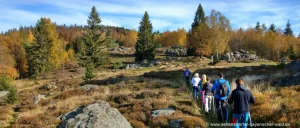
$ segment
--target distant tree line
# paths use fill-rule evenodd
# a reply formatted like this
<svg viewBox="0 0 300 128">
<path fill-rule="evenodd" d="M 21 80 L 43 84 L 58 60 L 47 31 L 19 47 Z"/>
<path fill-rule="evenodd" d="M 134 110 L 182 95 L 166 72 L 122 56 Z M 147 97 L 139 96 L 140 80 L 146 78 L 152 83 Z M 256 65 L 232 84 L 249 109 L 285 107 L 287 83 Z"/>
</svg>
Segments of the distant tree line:
<svg viewBox="0 0 300 128">
<path fill-rule="evenodd" d="M 164 32 L 154 31 L 152 25 L 149 14 L 146 11 L 142 19 L 138 31 L 127 29 L 123 27 L 107 26 L 101 24 L 101 19 L 95 7 L 93 7 L 87 21 L 87 25 L 57 25 L 48 18 L 42 18 L 38 20 L 35 26 L 25 26 L 18 29 L 13 29 L 0 33 L 0 73 L 12 78 L 37 77 L 40 73 L 50 72 L 56 69 L 60 69 L 65 64 L 75 60 L 78 60 L 82 66 L 86 67 L 88 79 L 94 77 L 93 69 L 98 66 L 110 63 L 108 51 L 108 48 L 120 46 L 135 47 L 136 51 L 135 55 L 136 61 L 151 60 L 155 58 L 155 49 L 160 46 L 165 47 L 170 47 L 175 45 L 187 48 L 189 56 L 213 56 L 218 57 L 226 52 L 235 50 L 244 49 L 252 52 L 263 58 L 276 61 L 283 57 L 287 57 L 291 59 L 299 58 L 300 52 L 300 35 L 296 38 L 291 28 L 291 23 L 288 21 L 284 30 L 277 28 L 275 24 L 272 24 L 268 27 L 264 24 L 257 22 L 256 26 L 245 29 L 232 29 L 230 25 L 230 20 L 225 17 L 221 12 L 214 10 L 211 11 L 210 15 L 206 16 L 201 4 L 200 3 L 195 14 L 194 20 L 191 25 L 191 29 L 188 31 L 182 28 L 171 31 L 168 30 Z"/>
</svg>

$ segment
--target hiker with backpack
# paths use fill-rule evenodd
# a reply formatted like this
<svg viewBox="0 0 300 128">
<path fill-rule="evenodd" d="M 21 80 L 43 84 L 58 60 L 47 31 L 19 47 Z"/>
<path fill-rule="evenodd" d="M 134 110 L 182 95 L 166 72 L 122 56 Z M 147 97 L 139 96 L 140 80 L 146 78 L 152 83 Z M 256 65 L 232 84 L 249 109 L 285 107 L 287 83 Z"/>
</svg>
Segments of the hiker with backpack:
<svg viewBox="0 0 300 128">
<path fill-rule="evenodd" d="M 215 90 L 216 91 L 215 98 L 216 107 L 217 111 L 218 121 L 221 122 L 223 121 L 223 117 L 227 124 L 228 118 L 228 112 L 229 110 L 227 108 L 228 102 L 227 104 L 226 100 L 230 93 L 230 86 L 228 81 L 224 79 L 224 74 L 222 73 L 218 73 L 218 75 L 219 79 L 215 81 L 212 88 L 211 87 L 211 91 L 213 94 Z"/>
<path fill-rule="evenodd" d="M 234 128 L 239 128 L 239 126 L 242 126 L 242 128 L 247 128 L 249 118 L 250 116 L 250 125 L 252 125 L 250 114 L 250 108 L 249 104 L 251 103 L 255 103 L 255 100 L 250 90 L 248 90 L 245 86 L 243 79 L 237 79 L 236 81 L 237 87 L 236 89 L 232 91 L 230 98 L 228 99 L 228 103 L 230 104 L 234 103 L 233 120 Z"/>
<path fill-rule="evenodd" d="M 201 79 L 199 78 L 199 74 L 197 73 L 195 73 L 194 77 L 193 77 L 191 82 L 193 87 L 193 93 L 194 99 L 197 99 L 198 93 L 198 85 Z"/>
<path fill-rule="evenodd" d="M 205 114 L 207 115 L 211 109 L 212 108 L 211 106 L 213 95 L 213 93 L 211 91 L 212 86 L 213 86 L 211 82 L 209 81 L 211 80 L 210 77 L 207 77 L 207 81 L 204 85 L 203 87 L 205 102 Z"/>
<path fill-rule="evenodd" d="M 184 75 L 186 82 L 186 86 L 189 87 L 190 77 L 191 73 L 187 67 L 185 71 L 184 70 Z"/>
</svg>

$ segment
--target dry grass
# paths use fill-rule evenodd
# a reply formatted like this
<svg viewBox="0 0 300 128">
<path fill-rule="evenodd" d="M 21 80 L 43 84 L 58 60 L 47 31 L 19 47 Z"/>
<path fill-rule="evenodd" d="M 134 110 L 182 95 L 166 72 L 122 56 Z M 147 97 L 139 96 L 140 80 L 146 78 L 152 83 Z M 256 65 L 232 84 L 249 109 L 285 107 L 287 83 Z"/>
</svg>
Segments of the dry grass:
<svg viewBox="0 0 300 128">
<path fill-rule="evenodd" d="M 18 80 L 13 81 L 13 85 L 15 85 L 18 91 L 29 90 L 34 90 L 34 89 L 43 85 L 51 81 L 49 80 L 37 80 L 39 81 L 35 80 L 22 79 Z"/>
<path fill-rule="evenodd" d="M 25 80 L 16 82 L 21 99 L 18 107 L 19 111 L 18 119 L 12 127 L 55 127 L 60 121 L 57 117 L 70 111 L 82 105 L 86 105 L 98 100 L 104 100 L 110 103 L 111 107 L 116 107 L 123 114 L 133 127 L 139 128 L 150 127 L 168 127 L 168 122 L 173 119 L 183 119 L 185 120 L 182 125 L 184 127 L 207 127 L 203 117 L 200 113 L 197 104 L 192 99 L 189 91 L 183 91 L 178 87 L 183 84 L 181 65 L 191 66 L 192 71 L 199 69 L 199 65 L 203 67 L 204 63 L 197 62 L 188 64 L 190 62 L 171 62 L 171 59 L 169 63 L 175 68 L 168 67 L 164 70 L 160 70 L 158 66 L 149 68 L 145 68 L 133 70 L 115 70 L 111 71 L 106 69 L 98 72 L 97 71 L 96 84 L 101 85 L 100 88 L 86 91 L 77 88 L 85 82 L 79 77 L 62 80 L 57 84 L 59 88 L 50 91 L 55 94 L 42 101 L 37 105 L 33 104 L 33 96 L 39 93 L 50 93 L 37 90 L 38 87 L 48 82 L 47 80 L 37 81 Z M 288 109 L 284 108 L 286 98 L 278 94 L 259 93 L 261 89 L 258 85 L 254 95 L 264 100 L 251 108 L 257 107 L 257 110 L 253 114 L 255 121 L 264 120 L 272 120 L 276 118 L 281 121 L 285 121 L 290 119 L 284 112 L 292 114 L 289 110 L 298 110 L 298 108 Z M 170 108 L 168 107 L 176 108 L 176 111 L 173 115 L 155 118 L 151 117 L 150 112 L 153 110 L 165 108 Z M 272 97 L 263 99 L 266 96 L 273 96 L 274 94 L 281 103 L 276 103 L 272 101 Z M 247 63 L 245 64 L 236 65 L 239 66 L 259 65 L 261 64 Z M 60 87 L 65 87 L 73 89 L 61 92 Z M 282 113 L 280 118 L 273 115 L 274 112 Z M 299 105 L 297 101 L 288 101 L 294 105 Z M 283 91 L 279 93 L 282 95 L 287 95 L 287 92 Z M 8 117 L 13 114 L 9 111 L 5 117 Z M 296 113 L 296 114 L 292 120 L 297 121 L 296 115 L 300 115 Z M 204 70 L 202 71 L 205 72 L 211 71 L 212 69 Z M 266 104 L 267 100 L 272 102 Z M 285 110 L 279 112 L 280 108 Z M 2 112 L 0 109 L 0 120 Z M 260 112 L 266 115 L 259 115 Z M 229 67 L 233 63 L 228 63 Z M 298 95 L 299 89 L 297 93 L 293 92 Z M 215 71 L 219 72 L 217 68 Z M 116 58 L 120 59 L 124 58 Z"/>
<path fill-rule="evenodd" d="M 300 86 L 294 86 L 292 87 L 282 87 L 277 90 L 278 91 L 272 90 L 267 91 L 260 93 L 254 93 L 257 103 L 253 104 L 251 108 L 251 114 L 255 122 L 261 122 L 286 123 L 290 123 L 291 127 L 300 127 L 300 117 L 299 119 L 300 111 L 300 102 L 297 98 L 300 94 Z"/>
<path fill-rule="evenodd" d="M 129 121 L 133 128 L 149 128 L 141 121 L 133 120 L 129 120 Z"/>
<path fill-rule="evenodd" d="M 14 114 L 13 107 L 12 105 L 7 105 L 5 106 L 0 106 L 0 127 L 3 126 L 9 126 L 9 124 L 12 120 L 13 121 L 14 118 L 13 115 Z"/>
<path fill-rule="evenodd" d="M 86 94 L 86 91 L 82 89 L 71 89 L 73 90 L 68 90 L 64 92 L 63 92 L 59 95 L 56 97 L 54 98 L 57 99 L 65 99 L 73 97 L 73 96 L 84 95 Z"/>
<path fill-rule="evenodd" d="M 272 61 L 268 62 L 260 62 L 246 63 L 228 63 L 227 66 L 230 67 L 235 66 L 233 67 L 238 67 L 253 66 L 260 66 L 261 64 L 268 65 L 277 65 L 277 62 L 273 62 Z"/>
<path fill-rule="evenodd" d="M 106 91 L 106 89 L 100 89 L 103 91 L 97 90 L 95 90 L 88 93 L 77 90 L 70 90 L 62 93 L 62 94 L 67 96 L 64 96 L 60 95 L 58 99 L 50 99 L 44 100 L 49 102 L 51 102 L 44 105 L 42 105 L 44 103 L 38 103 L 42 106 L 39 105 L 35 108 L 25 111 L 20 112 L 18 116 L 18 119 L 14 127 L 43 127 L 51 125 L 56 125 L 60 122 L 58 118 L 57 117 L 72 110 L 73 109 L 79 107 L 79 106 L 89 104 L 95 101 L 95 99 L 102 99 L 102 100 L 106 98 L 106 94 L 110 91 Z M 79 91 L 80 95 L 76 95 Z M 55 103 L 50 103 L 53 102 Z"/>
</svg>

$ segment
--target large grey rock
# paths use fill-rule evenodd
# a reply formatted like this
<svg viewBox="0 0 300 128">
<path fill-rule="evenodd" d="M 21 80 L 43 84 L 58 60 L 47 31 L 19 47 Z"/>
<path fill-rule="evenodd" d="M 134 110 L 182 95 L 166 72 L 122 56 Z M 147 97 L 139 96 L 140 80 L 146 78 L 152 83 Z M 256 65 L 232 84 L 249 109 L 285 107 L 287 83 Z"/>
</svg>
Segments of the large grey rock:
<svg viewBox="0 0 300 128">
<path fill-rule="evenodd" d="M 171 48 L 166 50 L 165 53 L 166 54 L 170 56 L 183 56 L 187 55 L 187 50 L 179 46 L 172 46 Z"/>
<path fill-rule="evenodd" d="M 174 120 L 170 120 L 168 124 L 170 126 L 168 127 L 175 128 L 181 128 L 182 126 L 183 121 L 184 123 L 184 119 L 172 119 Z"/>
<path fill-rule="evenodd" d="M 142 64 L 148 64 L 148 60 L 146 59 L 145 58 L 142 62 Z"/>
<path fill-rule="evenodd" d="M 226 53 L 225 56 L 225 58 L 224 59 L 228 61 L 231 61 L 231 58 L 230 53 Z"/>
<path fill-rule="evenodd" d="M 240 59 L 241 58 L 241 54 L 234 54 L 234 56 L 236 59 Z"/>
<path fill-rule="evenodd" d="M 138 64 L 125 64 L 123 68 L 126 69 L 136 69 L 140 68 L 140 65 Z"/>
<path fill-rule="evenodd" d="M 252 61 L 256 61 L 258 60 L 258 56 L 254 54 L 250 54 L 250 52 L 242 49 L 240 50 L 231 52 L 225 53 L 222 57 L 223 60 L 230 61 L 246 61 L 244 60 Z"/>
<path fill-rule="evenodd" d="M 39 94 L 35 96 L 34 99 L 34 104 L 38 104 L 38 103 L 41 99 L 45 99 L 45 95 L 44 95 Z"/>
<path fill-rule="evenodd" d="M 89 105 L 85 107 L 81 107 L 73 110 L 73 111 L 62 116 L 61 117 L 62 122 L 56 127 L 59 128 L 133 128 L 130 124 L 126 119 L 116 108 L 112 108 L 107 102 L 101 101 L 96 101 L 98 102 Z"/>
<path fill-rule="evenodd" d="M 172 114 L 176 111 L 175 110 L 174 108 L 164 108 L 166 109 L 162 109 L 151 111 L 151 116 L 154 117 L 167 116 Z"/>
<path fill-rule="evenodd" d="M 88 91 L 92 89 L 96 89 L 100 87 L 98 85 L 88 84 L 86 85 L 81 86 L 78 88 Z"/>
<path fill-rule="evenodd" d="M 134 50 L 136 49 L 127 47 L 121 46 L 119 47 L 117 47 L 109 49 L 110 53 L 117 54 L 132 54 L 136 51 Z"/>
<path fill-rule="evenodd" d="M 254 55 L 255 54 L 250 54 L 249 58 L 250 60 L 254 60 L 254 61 L 258 59 L 258 56 Z"/>
<path fill-rule="evenodd" d="M 9 94 L 9 91 L 0 91 L 0 98 L 5 97 Z"/>
<path fill-rule="evenodd" d="M 149 62 L 151 63 L 148 64 L 148 67 L 156 66 L 160 64 L 160 63 L 162 63 L 157 60 L 153 60 Z"/>
</svg>

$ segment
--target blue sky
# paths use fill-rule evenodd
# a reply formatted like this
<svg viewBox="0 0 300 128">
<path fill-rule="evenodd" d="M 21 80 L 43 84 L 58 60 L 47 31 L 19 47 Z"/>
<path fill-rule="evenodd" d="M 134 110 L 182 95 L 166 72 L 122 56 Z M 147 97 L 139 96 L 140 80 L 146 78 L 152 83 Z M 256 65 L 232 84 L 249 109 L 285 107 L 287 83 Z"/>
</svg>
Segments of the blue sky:
<svg viewBox="0 0 300 128">
<path fill-rule="evenodd" d="M 212 9 L 219 11 L 225 15 L 230 21 L 232 28 L 240 28 L 238 27 L 246 28 L 255 25 L 257 21 L 265 23 L 268 28 L 272 22 L 278 27 L 284 29 L 288 19 L 290 21 L 294 34 L 297 35 L 300 31 L 300 1 L 296 0 L 0 0 L 0 31 L 6 31 L 12 28 L 17 28 L 22 25 L 23 26 L 35 25 L 35 24 L 40 17 L 47 17 L 58 24 L 62 24 L 71 25 L 69 24 L 85 25 L 87 18 L 92 6 L 96 6 L 102 20 L 102 24 L 117 26 L 121 26 L 132 29 L 137 29 L 142 16 L 145 11 L 148 11 L 152 23 L 155 30 L 163 31 L 168 30 L 173 30 L 180 28 L 190 29 L 191 24 L 193 21 L 194 15 L 199 3 L 201 3 L 206 15 L 209 15 Z"/>
</svg>

